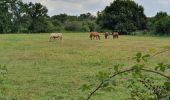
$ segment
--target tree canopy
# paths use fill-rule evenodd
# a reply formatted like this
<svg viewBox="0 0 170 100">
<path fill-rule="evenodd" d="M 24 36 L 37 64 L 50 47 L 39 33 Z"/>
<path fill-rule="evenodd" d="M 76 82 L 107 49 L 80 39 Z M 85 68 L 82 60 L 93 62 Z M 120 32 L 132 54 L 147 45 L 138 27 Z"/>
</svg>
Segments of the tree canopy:
<svg viewBox="0 0 170 100">
<path fill-rule="evenodd" d="M 130 0 L 116 0 L 114 1 L 102 11 L 98 13 L 97 23 L 104 29 L 104 28 L 109 29 L 114 31 L 123 32 L 127 32 L 125 33 L 131 32 L 137 30 L 141 30 L 146 28 L 146 17 L 144 13 L 144 8 L 141 6 L 135 3 L 134 1 Z"/>
<path fill-rule="evenodd" d="M 27 3 L 23 3 L 22 0 L 1 0 L 0 3 L 0 33 L 23 33 L 21 32 L 28 33 L 56 32 L 61 31 L 77 31 L 82 32 L 97 31 L 103 32 L 108 31 L 115 31 L 119 32 L 123 34 L 131 34 L 131 32 L 145 31 L 150 34 L 159 35 L 169 35 L 170 33 L 169 27 L 170 25 L 170 19 L 169 15 L 165 12 L 159 12 L 153 17 L 146 17 L 144 13 L 144 8 L 140 5 L 139 5 L 132 0 L 114 0 L 110 5 L 105 7 L 105 9 L 97 13 L 97 16 L 94 16 L 90 13 L 84 13 L 77 16 L 72 15 L 62 14 L 51 16 L 48 15 L 48 10 L 46 7 L 39 3 L 33 3 L 31 2 Z"/>
</svg>

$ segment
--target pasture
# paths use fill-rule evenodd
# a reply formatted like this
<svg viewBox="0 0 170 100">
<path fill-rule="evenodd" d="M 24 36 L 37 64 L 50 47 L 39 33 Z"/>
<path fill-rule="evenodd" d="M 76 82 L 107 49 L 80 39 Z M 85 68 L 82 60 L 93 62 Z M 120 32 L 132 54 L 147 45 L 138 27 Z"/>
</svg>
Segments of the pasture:
<svg viewBox="0 0 170 100">
<path fill-rule="evenodd" d="M 106 71 L 113 67 L 113 65 L 121 63 L 126 64 L 126 66 L 132 65 L 134 62 L 131 58 L 138 52 L 153 54 L 166 49 L 170 49 L 170 38 L 166 37 L 154 37 L 122 36 L 118 39 L 113 40 L 110 36 L 106 41 L 102 35 L 100 40 L 90 40 L 88 33 L 63 33 L 63 40 L 57 40 L 49 43 L 49 34 L 4 34 L 0 35 L 0 65 L 6 65 L 8 70 L 7 72 L 5 84 L 4 83 L 2 87 L 5 89 L 2 92 L 1 96 L 9 100 L 13 98 L 20 100 L 79 100 L 81 96 L 87 96 L 87 92 L 83 92 L 78 88 L 85 83 L 93 83 L 97 85 L 99 83 L 95 78 L 96 73 L 100 71 Z M 92 100 L 114 100 L 122 100 L 129 95 L 127 91 L 119 85 L 114 92 L 95 95 Z M 159 62 L 170 63 L 170 52 L 166 52 L 155 57 L 148 62 L 149 68 Z"/>
</svg>

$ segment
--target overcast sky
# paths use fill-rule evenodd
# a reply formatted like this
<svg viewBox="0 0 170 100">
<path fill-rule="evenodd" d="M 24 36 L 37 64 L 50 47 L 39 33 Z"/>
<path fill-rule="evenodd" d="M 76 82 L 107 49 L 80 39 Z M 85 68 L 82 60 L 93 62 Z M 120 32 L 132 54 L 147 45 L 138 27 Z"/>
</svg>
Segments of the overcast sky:
<svg viewBox="0 0 170 100">
<path fill-rule="evenodd" d="M 93 14 L 94 15 L 96 15 L 97 11 L 102 11 L 106 6 L 110 5 L 111 2 L 113 2 L 113 0 L 21 0 L 24 2 L 34 2 L 32 3 L 38 2 L 47 7 L 48 9 L 48 13 L 50 16 L 59 14 L 64 13 L 71 15 L 78 15 L 80 14 L 89 12 Z M 170 16 L 170 0 L 133 0 L 138 4 L 143 6 L 145 10 L 145 14 L 150 17 L 150 16 L 154 16 L 158 11 L 164 11 L 168 13 Z"/>
</svg>

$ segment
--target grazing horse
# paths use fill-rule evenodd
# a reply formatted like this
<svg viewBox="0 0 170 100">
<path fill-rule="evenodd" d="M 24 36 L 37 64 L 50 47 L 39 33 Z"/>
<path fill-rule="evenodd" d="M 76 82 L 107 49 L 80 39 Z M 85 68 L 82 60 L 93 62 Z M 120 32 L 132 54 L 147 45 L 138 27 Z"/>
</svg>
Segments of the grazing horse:
<svg viewBox="0 0 170 100">
<path fill-rule="evenodd" d="M 118 32 L 117 32 L 112 32 L 113 39 L 117 38 L 118 40 L 119 34 Z"/>
<path fill-rule="evenodd" d="M 96 41 L 97 39 L 100 40 L 100 36 L 98 32 L 90 32 L 90 36 L 89 36 L 91 40 L 95 38 L 96 38 Z"/>
<path fill-rule="evenodd" d="M 106 32 L 104 33 L 105 39 L 109 39 L 109 37 L 110 33 L 108 32 Z"/>
<path fill-rule="evenodd" d="M 62 40 L 63 36 L 62 38 L 62 33 L 51 33 L 49 37 L 49 41 L 51 41 L 53 39 L 54 40 L 58 38 L 61 40 Z"/>
</svg>

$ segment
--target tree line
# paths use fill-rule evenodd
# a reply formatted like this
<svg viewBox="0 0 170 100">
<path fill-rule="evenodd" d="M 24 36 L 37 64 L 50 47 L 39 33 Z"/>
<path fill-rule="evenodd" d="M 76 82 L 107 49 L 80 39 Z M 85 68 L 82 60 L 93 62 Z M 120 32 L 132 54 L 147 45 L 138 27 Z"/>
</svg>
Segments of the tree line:
<svg viewBox="0 0 170 100">
<path fill-rule="evenodd" d="M 80 14 L 79 16 L 75 16 L 64 14 L 62 14 L 51 16 L 48 15 L 48 10 L 46 7 L 39 3 L 33 3 L 31 2 L 27 3 L 23 3 L 22 0 L 1 0 L 0 3 L 0 33 L 36 33 L 57 32 L 63 31 L 80 32 L 84 32 L 97 31 L 101 32 L 108 31 L 116 31 L 122 34 L 131 34 L 135 32 L 136 33 L 140 32 L 141 33 L 147 33 L 157 35 L 170 35 L 170 16 L 165 12 L 159 12 L 153 17 L 146 17 L 143 6 L 139 5 L 133 1 L 131 0 L 116 0 L 112 2 L 109 6 L 106 6 L 104 10 L 97 13 L 97 16 L 94 16 L 90 13 Z"/>
</svg>

